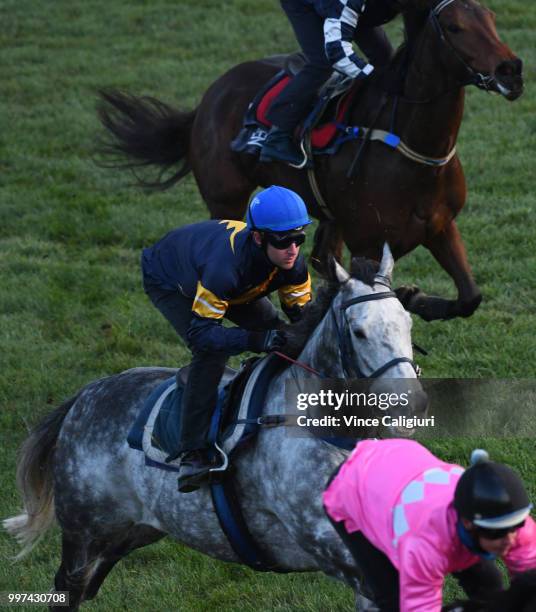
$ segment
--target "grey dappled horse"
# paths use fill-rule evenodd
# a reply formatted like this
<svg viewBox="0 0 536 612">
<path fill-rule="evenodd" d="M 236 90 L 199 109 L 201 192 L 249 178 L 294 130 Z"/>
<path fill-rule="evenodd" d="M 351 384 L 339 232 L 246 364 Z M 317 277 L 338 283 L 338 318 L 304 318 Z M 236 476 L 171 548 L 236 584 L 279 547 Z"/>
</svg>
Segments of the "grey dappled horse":
<svg viewBox="0 0 536 612">
<path fill-rule="evenodd" d="M 93 598 L 113 565 L 131 551 L 168 535 L 189 546 L 221 560 L 238 561 L 218 523 L 207 487 L 190 494 L 178 494 L 176 474 L 145 466 L 143 453 L 130 449 L 125 438 L 150 391 L 176 371 L 165 368 L 136 368 L 91 383 L 45 419 L 23 444 L 18 467 L 18 483 L 24 499 L 24 513 L 4 521 L 4 526 L 24 547 L 19 556 L 24 556 L 56 517 L 62 530 L 62 562 L 55 578 L 55 589 L 70 592 L 70 609 L 76 609 L 83 600 Z M 280 568 L 297 571 L 322 571 L 345 581 L 354 589 L 360 609 L 365 609 L 354 562 L 324 514 L 320 496 L 332 471 L 347 457 L 347 453 L 317 438 L 289 436 L 282 426 L 261 431 L 253 444 L 235 457 L 236 487 L 247 525 L 260 547 L 267 551 Z M 423 416 L 427 399 L 417 379 L 412 360 L 411 319 L 395 296 L 340 305 L 361 296 L 388 292 L 394 259 L 386 245 L 380 268 L 369 285 L 349 275 L 333 261 L 332 295 L 323 309 L 300 355 L 301 361 L 333 378 L 344 377 L 336 323 L 351 345 L 352 367 L 366 376 L 392 363 L 372 384 L 376 391 L 390 389 L 389 378 L 414 378 L 413 404 L 404 408 L 405 414 Z M 270 385 L 264 406 L 265 414 L 280 412 L 285 400 L 285 381 L 313 375 L 293 365 L 275 377 Z"/>
</svg>

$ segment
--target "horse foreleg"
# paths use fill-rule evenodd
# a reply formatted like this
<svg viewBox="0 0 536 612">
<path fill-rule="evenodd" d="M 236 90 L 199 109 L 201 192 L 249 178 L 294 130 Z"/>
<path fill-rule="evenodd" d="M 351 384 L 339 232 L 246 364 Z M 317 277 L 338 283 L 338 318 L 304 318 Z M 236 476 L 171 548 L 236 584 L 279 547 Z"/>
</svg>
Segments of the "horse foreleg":
<svg viewBox="0 0 536 612">
<path fill-rule="evenodd" d="M 322 276 L 326 276 L 328 269 L 328 257 L 331 253 L 340 263 L 342 258 L 343 241 L 340 229 L 334 221 L 321 221 L 319 224 L 314 236 L 314 242 L 311 257 L 311 262 L 314 269 Z"/>
<path fill-rule="evenodd" d="M 481 293 L 473 278 L 464 245 L 454 219 L 441 233 L 435 235 L 424 243 L 444 270 L 450 275 L 454 282 L 458 291 L 458 297 L 455 301 L 434 296 L 429 296 L 422 292 L 416 287 L 401 287 L 396 290 L 397 295 L 407 310 L 420 316 L 427 321 L 471 316 L 479 305 L 482 299 Z"/>
</svg>

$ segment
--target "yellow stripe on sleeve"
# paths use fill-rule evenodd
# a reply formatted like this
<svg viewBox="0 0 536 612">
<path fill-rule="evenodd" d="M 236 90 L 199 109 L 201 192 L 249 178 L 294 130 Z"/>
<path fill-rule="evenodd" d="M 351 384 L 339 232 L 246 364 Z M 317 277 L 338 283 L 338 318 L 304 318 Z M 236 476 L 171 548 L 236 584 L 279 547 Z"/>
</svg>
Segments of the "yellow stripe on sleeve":
<svg viewBox="0 0 536 612">
<path fill-rule="evenodd" d="M 312 298 L 311 278 L 308 272 L 307 279 L 304 283 L 296 285 L 289 285 L 281 287 L 278 291 L 281 303 L 289 308 L 297 305 L 301 307 L 308 303 Z"/>
<path fill-rule="evenodd" d="M 206 288 L 198 280 L 196 295 L 192 307 L 192 311 L 200 317 L 215 319 L 223 319 L 228 307 L 228 302 L 221 299 Z"/>
</svg>

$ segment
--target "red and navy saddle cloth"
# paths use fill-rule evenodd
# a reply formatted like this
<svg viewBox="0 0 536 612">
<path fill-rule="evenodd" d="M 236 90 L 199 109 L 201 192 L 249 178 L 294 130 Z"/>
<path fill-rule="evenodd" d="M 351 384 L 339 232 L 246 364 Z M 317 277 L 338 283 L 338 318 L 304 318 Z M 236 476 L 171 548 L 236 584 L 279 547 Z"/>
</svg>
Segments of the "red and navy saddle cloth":
<svg viewBox="0 0 536 612">
<path fill-rule="evenodd" d="M 357 138 L 354 132 L 357 128 L 348 125 L 347 121 L 352 102 L 360 85 L 358 80 L 349 88 L 338 94 L 334 94 L 334 90 L 337 86 L 326 85 L 321 91 L 317 102 L 311 112 L 297 129 L 296 139 L 299 143 L 308 131 L 310 132 L 311 146 L 313 154 L 334 154 L 345 141 Z M 267 117 L 271 104 L 293 77 L 283 69 L 274 76 L 259 92 L 249 106 L 245 115 L 242 129 L 238 135 L 231 143 L 232 150 L 258 156 L 271 125 Z"/>
</svg>

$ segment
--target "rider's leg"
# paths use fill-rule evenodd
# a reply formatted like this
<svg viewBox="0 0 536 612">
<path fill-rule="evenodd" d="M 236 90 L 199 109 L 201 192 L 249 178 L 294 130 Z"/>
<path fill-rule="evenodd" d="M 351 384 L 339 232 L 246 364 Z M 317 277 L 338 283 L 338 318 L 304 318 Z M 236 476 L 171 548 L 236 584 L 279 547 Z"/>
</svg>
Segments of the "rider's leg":
<svg viewBox="0 0 536 612">
<path fill-rule="evenodd" d="M 183 392 L 179 446 L 178 451 L 182 453 L 197 450 L 206 450 L 208 446 L 208 434 L 212 414 L 217 402 L 218 386 L 223 375 L 228 357 L 226 353 L 210 351 L 193 351 L 186 385 Z"/>
<path fill-rule="evenodd" d="M 504 589 L 503 575 L 493 560 L 483 560 L 478 563 L 462 571 L 453 574 L 469 598 L 482 601 L 493 600 L 496 595 Z"/>
<path fill-rule="evenodd" d="M 191 311 L 193 300 L 184 296 L 177 290 L 175 291 L 163 289 L 144 278 L 143 282 L 145 291 L 153 304 L 173 327 L 179 336 L 187 343 L 186 334 L 192 318 L 192 311 Z"/>
<path fill-rule="evenodd" d="M 181 479 L 207 472 L 211 464 L 206 453 L 207 445 L 207 435 L 213 410 L 217 400 L 217 388 L 223 374 L 228 355 L 220 353 L 194 352 L 189 370 L 187 383 L 182 396 L 180 435 L 179 445 L 167 460 L 173 459 L 184 453 L 179 479 L 179 487 Z M 144 289 L 154 305 L 170 323 L 186 343 L 186 336 L 192 317 L 192 300 L 184 296 L 178 291 L 164 290 L 144 278 Z M 190 491 L 196 490 L 197 486 L 186 489 Z"/>
<path fill-rule="evenodd" d="M 369 62 L 378 69 L 388 65 L 394 54 L 394 50 L 385 32 L 381 26 L 371 28 L 357 28 L 354 38 L 357 45 L 366 56 Z"/>
<path fill-rule="evenodd" d="M 293 130 L 311 109 L 315 102 L 317 91 L 332 73 L 332 67 L 325 54 L 323 25 L 324 19 L 317 14 L 313 7 L 305 3 L 288 2 L 282 0 L 282 6 L 290 21 L 301 48 L 307 59 L 307 63 L 283 90 L 271 105 L 268 116 L 273 125 L 261 152 L 261 161 L 282 160 L 299 165 L 303 160 L 303 155 L 293 141 Z"/>
<path fill-rule="evenodd" d="M 328 514 L 329 520 L 351 553 L 363 578 L 363 592 L 372 599 L 381 612 L 399 612 L 399 573 L 385 554 L 372 545 L 366 537 L 360 532 L 347 533 L 343 522 L 334 522 Z"/>
<path fill-rule="evenodd" d="M 181 437 L 178 451 L 187 453 L 182 460 L 179 475 L 179 491 L 188 492 L 196 490 L 212 465 L 205 452 L 213 408 L 207 411 L 207 407 L 216 407 L 218 386 L 224 371 L 227 357 L 225 353 L 211 352 L 194 352 L 182 401 L 181 424 Z M 231 306 L 226 314 L 226 318 L 242 328 L 250 330 L 261 330 L 279 328 L 283 323 L 270 300 L 266 297 L 249 304 Z"/>
</svg>

